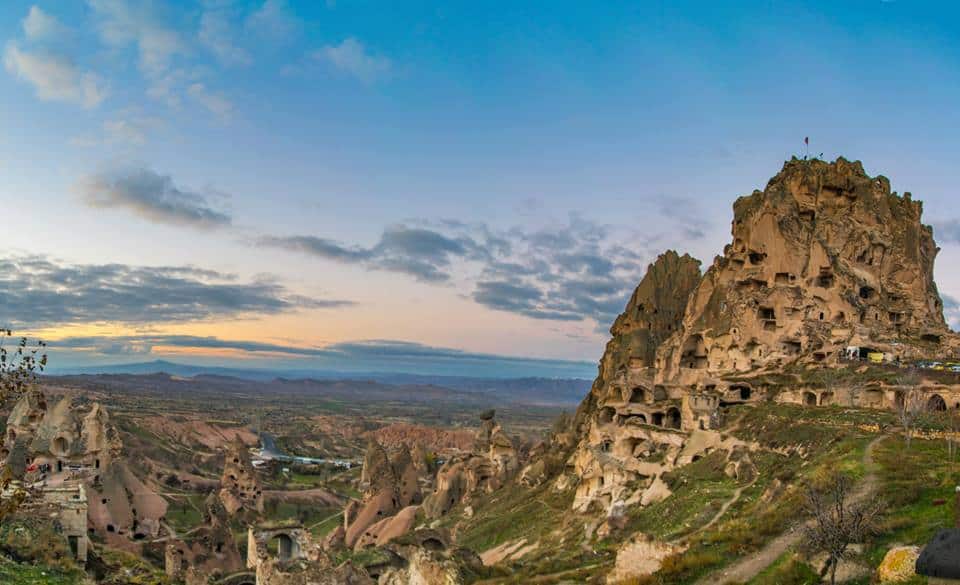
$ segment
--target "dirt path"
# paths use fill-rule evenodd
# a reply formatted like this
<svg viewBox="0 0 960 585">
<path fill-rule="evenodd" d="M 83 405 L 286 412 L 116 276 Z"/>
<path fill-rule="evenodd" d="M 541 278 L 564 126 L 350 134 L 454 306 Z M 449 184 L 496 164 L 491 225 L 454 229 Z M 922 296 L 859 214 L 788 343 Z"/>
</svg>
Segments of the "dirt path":
<svg viewBox="0 0 960 585">
<path fill-rule="evenodd" d="M 727 583 L 746 583 L 772 564 L 786 552 L 800 543 L 802 536 L 802 523 L 794 526 L 767 544 L 764 548 L 741 559 L 730 566 L 713 573 L 697 581 L 697 585 L 723 585 Z M 880 436 L 871 441 L 865 450 L 862 460 L 866 472 L 865 476 L 851 495 L 850 502 L 857 502 L 865 498 L 877 488 L 878 480 L 874 470 L 873 452 L 875 448 L 886 436 Z"/>
<path fill-rule="evenodd" d="M 710 528 L 720 520 L 731 506 L 737 502 L 741 496 L 743 491 L 752 486 L 758 480 L 755 477 L 752 481 L 736 489 L 730 499 L 724 502 L 716 514 L 708 523 L 696 530 L 693 534 L 696 534 L 704 531 Z M 689 539 L 690 535 L 684 537 L 684 539 Z"/>
</svg>

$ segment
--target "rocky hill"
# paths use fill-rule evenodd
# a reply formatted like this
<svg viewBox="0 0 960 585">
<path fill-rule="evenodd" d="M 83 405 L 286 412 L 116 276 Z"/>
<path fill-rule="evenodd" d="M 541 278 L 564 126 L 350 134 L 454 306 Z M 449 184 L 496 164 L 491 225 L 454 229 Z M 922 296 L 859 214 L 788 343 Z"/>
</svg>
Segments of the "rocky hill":
<svg viewBox="0 0 960 585">
<path fill-rule="evenodd" d="M 690 431 L 720 429 L 727 405 L 766 399 L 819 405 L 831 402 L 853 406 L 892 406 L 903 397 L 891 388 L 804 392 L 802 381 L 789 387 L 769 383 L 770 375 L 835 368 L 853 359 L 893 364 L 956 354 L 957 338 L 946 326 L 933 272 L 937 249 L 931 228 L 921 223 L 922 203 L 891 191 L 888 178 L 867 176 L 861 164 L 841 158 L 832 163 L 816 160 L 792 160 L 760 190 L 739 198 L 734 205 L 731 242 L 701 277 L 697 260 L 669 251 L 652 264 L 627 306 L 615 322 L 591 392 L 580 407 L 576 420 L 578 448 L 570 461 L 580 480 L 575 506 L 584 509 L 596 501 L 608 509 L 627 502 L 647 502 L 665 495 L 658 477 L 678 464 Z M 946 387 L 937 396 L 956 392 Z"/>
</svg>

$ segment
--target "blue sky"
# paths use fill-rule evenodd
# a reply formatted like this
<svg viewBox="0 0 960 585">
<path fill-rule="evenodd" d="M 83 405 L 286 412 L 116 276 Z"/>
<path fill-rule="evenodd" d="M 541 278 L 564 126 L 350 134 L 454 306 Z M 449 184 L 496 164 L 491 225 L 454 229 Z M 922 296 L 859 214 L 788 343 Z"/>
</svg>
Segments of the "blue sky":
<svg viewBox="0 0 960 585">
<path fill-rule="evenodd" d="M 649 262 L 666 247 L 690 252 L 708 263 L 727 241 L 733 199 L 763 185 L 810 135 L 812 152 L 852 158 L 921 199 L 943 249 L 936 273 L 944 293 L 959 298 L 960 225 L 953 191 L 959 125 L 958 8 L 954 3 L 891 1 L 810 2 L 400 3 L 370 2 L 77 0 L 72 2 L 4 2 L 0 7 L 3 67 L 0 77 L 0 201 L 4 207 L 5 319 L 19 329 L 61 341 L 60 363 L 136 361 L 155 357 L 261 365 L 316 364 L 318 349 L 360 342 L 364 348 L 404 348 L 577 361 L 588 376 L 605 343 L 605 331 Z M 378 360 L 374 352 L 343 357 L 359 367 Z"/>
</svg>

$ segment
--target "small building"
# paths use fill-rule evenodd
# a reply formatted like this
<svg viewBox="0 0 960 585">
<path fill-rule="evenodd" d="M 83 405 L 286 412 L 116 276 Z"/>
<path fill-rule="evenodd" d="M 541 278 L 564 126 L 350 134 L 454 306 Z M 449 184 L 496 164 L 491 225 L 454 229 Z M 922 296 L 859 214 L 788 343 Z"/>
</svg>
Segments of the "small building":
<svg viewBox="0 0 960 585">
<path fill-rule="evenodd" d="M 49 516 L 54 518 L 57 531 L 62 534 L 67 541 L 74 558 L 82 565 L 87 562 L 88 540 L 87 534 L 88 520 L 88 504 L 87 497 L 84 487 L 81 483 L 67 483 L 60 487 L 51 487 L 43 488 L 41 495 L 43 504 L 53 509 Z"/>
</svg>

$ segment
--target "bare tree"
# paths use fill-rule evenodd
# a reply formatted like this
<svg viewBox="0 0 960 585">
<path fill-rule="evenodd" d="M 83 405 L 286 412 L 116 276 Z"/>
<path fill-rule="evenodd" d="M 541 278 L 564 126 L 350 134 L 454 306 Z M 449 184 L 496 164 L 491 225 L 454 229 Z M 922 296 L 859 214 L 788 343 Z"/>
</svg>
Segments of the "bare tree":
<svg viewBox="0 0 960 585">
<path fill-rule="evenodd" d="M 945 432 L 949 458 L 951 462 L 955 461 L 957 453 L 960 447 L 958 444 L 958 438 L 960 438 L 960 412 L 956 409 L 948 409 L 938 414 L 940 414 Z"/>
<path fill-rule="evenodd" d="M 835 584 L 836 569 L 840 561 L 848 556 L 850 544 L 860 542 L 866 537 L 877 532 L 879 519 L 882 509 L 882 503 L 877 497 L 870 495 L 858 498 L 853 495 L 854 481 L 850 476 L 836 472 L 819 485 L 807 484 L 805 491 L 805 509 L 812 517 L 812 521 L 803 527 L 803 545 L 809 552 L 826 552 L 828 556 L 828 567 L 831 585 Z"/>
<path fill-rule="evenodd" d="M 7 343 L 12 336 L 12 330 L 0 328 L 0 405 L 6 404 L 9 400 L 16 399 L 37 382 L 38 375 L 45 369 L 47 363 L 46 344 L 40 340 L 31 345 L 26 337 L 20 338 L 16 345 L 8 347 Z M 9 497 L 0 502 L 0 520 L 12 513 L 19 507 L 26 495 L 22 488 L 9 493 Z M 0 461 L 0 491 L 7 492 L 14 478 L 9 466 Z"/>
<path fill-rule="evenodd" d="M 926 411 L 926 404 L 921 393 L 914 388 L 905 388 L 899 396 L 896 405 L 896 412 L 898 421 L 903 429 L 907 448 L 910 448 L 913 435 L 921 419 Z"/>
</svg>

